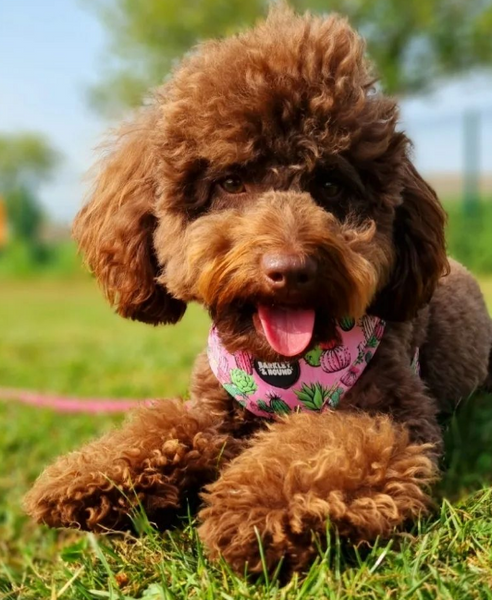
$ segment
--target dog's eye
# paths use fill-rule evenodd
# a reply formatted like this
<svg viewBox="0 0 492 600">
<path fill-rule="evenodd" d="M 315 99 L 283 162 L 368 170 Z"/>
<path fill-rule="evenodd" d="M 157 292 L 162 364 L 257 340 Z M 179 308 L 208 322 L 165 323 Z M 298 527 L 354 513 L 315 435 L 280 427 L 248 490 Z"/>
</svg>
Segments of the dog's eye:
<svg viewBox="0 0 492 600">
<path fill-rule="evenodd" d="M 339 174 L 330 170 L 320 170 L 309 183 L 308 190 L 316 202 L 323 208 L 330 211 L 335 210 L 336 207 L 341 207 L 345 205 L 345 198 L 349 190 L 348 183 L 346 184 Z"/>
<path fill-rule="evenodd" d="M 235 176 L 228 176 L 218 183 L 226 193 L 233 194 L 239 194 L 245 192 L 245 186 L 243 182 L 239 177 Z"/>
<path fill-rule="evenodd" d="M 341 194 L 343 190 L 343 186 L 339 183 L 335 181 L 328 180 L 323 181 L 321 186 L 323 190 L 325 197 L 332 199 L 337 198 Z"/>
</svg>

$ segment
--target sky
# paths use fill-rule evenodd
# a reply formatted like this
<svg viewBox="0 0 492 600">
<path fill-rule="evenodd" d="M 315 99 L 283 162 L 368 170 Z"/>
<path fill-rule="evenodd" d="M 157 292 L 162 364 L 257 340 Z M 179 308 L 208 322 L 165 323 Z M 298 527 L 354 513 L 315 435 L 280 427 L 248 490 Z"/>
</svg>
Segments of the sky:
<svg viewBox="0 0 492 600">
<path fill-rule="evenodd" d="M 94 157 L 93 149 L 98 143 L 107 126 L 90 107 L 88 101 L 88 88 L 98 80 L 105 47 L 105 33 L 94 15 L 85 7 L 82 0 L 0 0 L 0 131 L 38 131 L 44 134 L 51 143 L 63 156 L 60 168 L 51 182 L 43 186 L 41 193 L 43 204 L 60 222 L 70 220 L 82 202 L 86 185 L 82 180 Z"/>
<path fill-rule="evenodd" d="M 0 132 L 35 131 L 43 133 L 63 157 L 60 167 L 51 181 L 43 185 L 39 195 L 43 204 L 54 220 L 68 223 L 82 204 L 87 187 L 84 175 L 94 161 L 95 150 L 108 126 L 88 104 L 88 89 L 101 78 L 107 38 L 95 15 L 88 7 L 89 0 L 0 0 Z M 479 111 L 481 118 L 480 162 L 483 170 L 492 172 L 492 74 L 473 74 L 440 86 L 431 94 L 402 102 L 402 126 L 415 141 L 415 162 L 423 173 L 460 171 L 463 163 L 462 123 L 464 112 L 472 110 Z"/>
</svg>

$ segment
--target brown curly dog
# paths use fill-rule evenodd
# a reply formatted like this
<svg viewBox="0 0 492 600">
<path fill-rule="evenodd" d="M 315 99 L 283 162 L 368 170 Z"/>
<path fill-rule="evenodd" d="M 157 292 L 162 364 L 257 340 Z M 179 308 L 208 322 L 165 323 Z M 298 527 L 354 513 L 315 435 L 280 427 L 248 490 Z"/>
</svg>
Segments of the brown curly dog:
<svg viewBox="0 0 492 600">
<path fill-rule="evenodd" d="M 164 400 L 135 412 L 123 427 L 58 460 L 42 474 L 26 498 L 27 510 L 35 519 L 55 527 L 126 528 L 138 500 L 159 527 L 169 526 L 180 509 L 193 499 L 202 501 L 199 533 L 211 557 L 224 556 L 236 570 L 261 570 L 257 533 L 261 538 L 269 569 L 282 557 L 290 569 L 304 569 L 316 552 L 316 536 L 324 536 L 327 522 L 353 542 L 385 536 L 430 508 L 429 485 L 436 477 L 442 439 L 437 417 L 487 381 L 492 328 L 478 285 L 463 267 L 447 260 L 444 236 L 445 214 L 434 192 L 420 177 L 409 159 L 410 141 L 397 127 L 398 113 L 395 101 L 379 92 L 364 56 L 364 44 L 342 17 L 297 16 L 287 8 L 277 8 L 254 29 L 224 40 L 205 43 L 190 54 L 134 122 L 124 127 L 111 153 L 102 164 L 91 200 L 75 219 L 75 237 L 110 302 L 122 316 L 155 324 L 177 323 L 191 300 L 207 307 L 226 352 L 244 352 L 258 361 L 288 364 L 337 336 L 337 325 L 343 317 L 384 319 L 384 335 L 368 366 L 333 410 L 293 411 L 274 421 L 259 417 L 233 398 L 215 376 L 205 353 L 197 358 L 191 384 L 191 401 Z M 420 373 L 411 362 L 419 348 Z M 311 318 L 311 328 L 295 337 Z"/>
</svg>

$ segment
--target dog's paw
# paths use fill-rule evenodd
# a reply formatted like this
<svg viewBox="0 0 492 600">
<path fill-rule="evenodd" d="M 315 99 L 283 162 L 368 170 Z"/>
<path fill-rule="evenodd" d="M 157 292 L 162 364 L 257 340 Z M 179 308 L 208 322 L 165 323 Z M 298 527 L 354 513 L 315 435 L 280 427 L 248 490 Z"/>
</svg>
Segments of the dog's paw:
<svg viewBox="0 0 492 600">
<path fill-rule="evenodd" d="M 24 509 L 35 521 L 54 527 L 67 527 L 92 530 L 117 528 L 127 521 L 127 516 L 131 508 L 131 496 L 125 494 L 121 488 L 102 472 L 88 467 L 84 470 L 77 470 L 74 455 L 67 455 L 45 470 L 24 498 Z M 138 504 L 139 499 L 135 498 L 134 504 Z"/>
<path fill-rule="evenodd" d="M 265 569 L 273 572 L 282 559 L 284 568 L 291 569 L 306 562 L 315 553 L 310 530 L 294 533 L 290 527 L 288 514 L 289 508 L 287 504 L 268 505 L 261 496 L 261 490 L 245 483 L 241 484 L 226 477 L 209 486 L 204 497 L 208 505 L 198 514 L 202 523 L 198 531 L 211 559 L 223 557 L 237 573 L 242 573 L 246 570 L 251 573 L 260 573 Z"/>
<path fill-rule="evenodd" d="M 394 425 L 389 418 L 330 413 L 325 415 L 294 415 L 284 422 L 274 425 L 266 432 L 259 435 L 251 447 L 231 463 L 218 481 L 208 487 L 203 497 L 206 505 L 199 515 L 202 522 L 199 533 L 212 558 L 223 556 L 237 572 L 242 572 L 246 565 L 251 572 L 261 572 L 264 567 L 273 571 L 281 558 L 287 570 L 301 570 L 307 567 L 326 538 L 327 524 L 342 536 L 354 542 L 374 540 L 378 536 L 389 536 L 399 525 L 427 511 L 430 503 L 426 488 L 435 475 L 435 468 L 426 454 L 430 447 L 409 444 L 407 431 Z M 263 560 L 260 554 L 260 540 L 262 545 Z"/>
<path fill-rule="evenodd" d="M 142 506 L 150 516 L 179 508 L 180 503 L 180 490 L 172 479 L 173 475 L 166 475 L 163 454 L 156 451 L 153 460 L 143 460 L 138 469 L 132 468 L 130 460 L 125 457 L 113 457 L 112 461 L 102 462 L 89 454 L 83 449 L 60 458 L 42 473 L 24 499 L 24 509 L 36 521 L 54 527 L 66 527 L 97 531 L 111 529 L 122 529 L 131 527 L 133 516 Z M 105 456 L 102 451 L 97 456 Z"/>
</svg>

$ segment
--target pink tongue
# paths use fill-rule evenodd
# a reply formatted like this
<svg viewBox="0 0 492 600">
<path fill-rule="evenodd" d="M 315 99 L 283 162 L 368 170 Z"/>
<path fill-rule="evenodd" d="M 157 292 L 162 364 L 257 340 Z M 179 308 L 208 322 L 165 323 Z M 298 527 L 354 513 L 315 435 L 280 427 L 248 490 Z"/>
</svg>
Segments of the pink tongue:
<svg viewBox="0 0 492 600">
<path fill-rule="evenodd" d="M 304 351 L 310 343 L 313 333 L 315 314 L 315 310 L 300 310 L 281 308 L 273 308 L 260 305 L 258 308 L 258 315 L 266 338 L 271 347 L 277 352 L 282 355 L 288 357 L 294 356 Z"/>
</svg>

